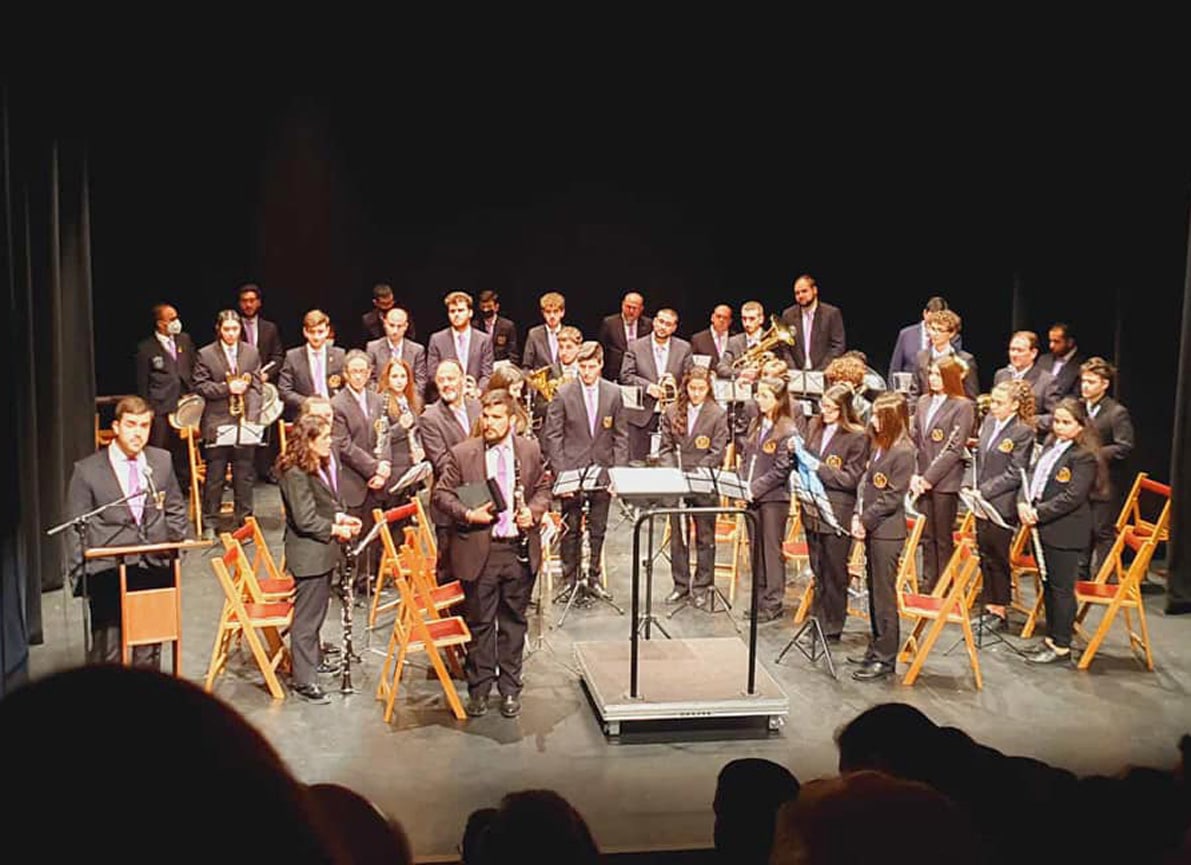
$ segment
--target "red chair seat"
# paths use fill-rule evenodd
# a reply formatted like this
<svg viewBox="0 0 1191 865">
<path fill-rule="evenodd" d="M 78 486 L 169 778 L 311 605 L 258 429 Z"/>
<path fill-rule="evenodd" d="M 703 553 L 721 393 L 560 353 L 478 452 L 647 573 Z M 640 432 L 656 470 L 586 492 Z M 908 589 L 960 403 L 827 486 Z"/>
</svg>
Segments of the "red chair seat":
<svg viewBox="0 0 1191 865">
<path fill-rule="evenodd" d="M 906 593 L 903 597 L 903 603 L 906 609 L 925 612 L 936 612 L 940 611 L 946 599 L 942 597 L 936 597 L 929 595 Z"/>
<path fill-rule="evenodd" d="M 809 555 L 809 550 L 806 542 L 788 542 L 782 544 L 782 550 L 785 555 L 789 557 L 803 557 Z"/>
<path fill-rule="evenodd" d="M 1077 595 L 1081 595 L 1104 599 L 1111 599 L 1115 597 L 1119 588 L 1119 584 L 1099 583 L 1088 581 L 1077 581 L 1075 589 Z"/>
<path fill-rule="evenodd" d="M 1036 561 L 1032 555 L 1022 555 L 1011 562 L 1012 567 L 1020 568 L 1037 569 Z"/>
<path fill-rule="evenodd" d="M 279 579 L 277 580 L 267 579 L 259 581 L 259 585 L 262 591 L 267 594 L 278 594 L 293 591 L 295 587 L 295 580 L 291 579 Z"/>
<path fill-rule="evenodd" d="M 284 601 L 272 603 L 253 603 L 249 602 L 244 604 L 245 611 L 249 618 L 255 622 L 267 619 L 283 619 L 289 616 L 294 606 L 291 602 Z"/>
</svg>

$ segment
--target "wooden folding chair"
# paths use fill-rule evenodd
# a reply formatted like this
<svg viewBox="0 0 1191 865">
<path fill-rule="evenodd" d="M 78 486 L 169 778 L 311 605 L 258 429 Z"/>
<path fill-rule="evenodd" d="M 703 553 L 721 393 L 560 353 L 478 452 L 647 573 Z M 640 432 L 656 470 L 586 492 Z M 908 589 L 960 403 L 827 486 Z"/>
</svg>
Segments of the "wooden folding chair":
<svg viewBox="0 0 1191 865">
<path fill-rule="evenodd" d="M 1141 472 L 1136 477 L 1129 493 L 1115 522 L 1115 529 L 1118 533 L 1131 526 L 1136 537 L 1143 538 L 1151 534 L 1156 535 L 1156 543 L 1162 543 L 1169 541 L 1169 523 L 1163 521 L 1163 514 L 1167 512 L 1171 496 L 1171 486 L 1150 479 L 1147 473 Z M 1155 521 L 1147 520 L 1143 515 L 1141 509 L 1141 498 L 1143 493 L 1159 497 L 1163 502 L 1163 507 Z"/>
<path fill-rule="evenodd" d="M 969 540 L 963 539 L 956 547 L 933 593 L 928 595 L 915 593 L 899 594 L 899 615 L 913 621 L 914 625 L 897 659 L 910 664 L 902 683 L 911 686 L 918 677 L 926 659 L 947 624 L 959 624 L 962 630 L 977 688 L 982 690 L 982 677 L 968 610 L 964 605 L 971 583 L 975 580 L 978 569 L 978 559 Z"/>
<path fill-rule="evenodd" d="M 418 553 L 413 537 L 417 530 L 405 528 L 405 542 L 399 553 L 395 548 L 386 523 L 379 534 L 386 553 L 400 563 L 392 572 L 401 602 L 394 623 L 376 693 L 377 699 L 385 702 L 384 721 L 390 723 L 406 658 L 409 653 L 421 651 L 426 653 L 443 689 L 444 694 L 456 718 L 463 721 L 465 713 L 440 649 L 457 649 L 471 641 L 471 633 L 461 616 L 439 617 L 433 593 L 426 588 L 434 579 L 433 566 Z"/>
<path fill-rule="evenodd" d="M 178 435 L 186 442 L 190 479 L 189 509 L 191 519 L 194 523 L 197 537 L 202 537 L 203 530 L 202 521 L 203 517 L 202 494 L 202 486 L 205 481 L 206 473 L 206 465 L 198 446 L 198 429 L 191 427 L 184 427 L 177 430 Z"/>
<path fill-rule="evenodd" d="M 395 609 L 401 605 L 401 595 L 388 602 L 381 603 L 382 591 L 388 582 L 396 583 L 396 573 L 404 566 L 393 542 L 391 526 L 396 522 L 409 518 L 416 513 L 416 509 L 411 503 L 385 511 L 373 509 L 373 520 L 381 526 L 380 532 L 389 537 L 389 545 L 381 544 L 382 553 L 373 593 L 368 625 L 371 629 L 380 615 Z M 426 590 L 434 600 L 435 611 L 442 610 L 461 602 L 464 598 L 462 587 L 458 580 L 438 586 L 432 579 Z M 416 557 L 419 566 L 428 563 L 416 573 L 406 570 L 405 575 L 410 580 L 418 580 L 423 570 L 434 571 L 434 559 L 430 551 L 423 546 L 422 535 L 415 526 L 410 540 L 411 548 L 410 555 Z"/>
<path fill-rule="evenodd" d="M 224 594 L 224 602 L 205 681 L 205 691 L 212 692 L 215 678 L 226 666 L 231 652 L 240 637 L 246 642 L 273 698 L 279 700 L 286 696 L 277 677 L 277 669 L 289 669 L 289 653 L 281 636 L 292 626 L 293 604 L 289 600 L 268 603 L 248 602 L 244 600 L 245 589 L 233 580 L 232 570 L 237 564 L 237 552 L 229 549 L 222 557 L 214 559 L 211 563 Z"/>
<path fill-rule="evenodd" d="M 1077 609 L 1075 628 L 1081 637 L 1088 638 L 1082 624 L 1093 605 L 1105 606 L 1105 611 L 1078 664 L 1080 669 L 1087 670 L 1118 612 L 1122 612 L 1131 651 L 1136 655 L 1141 648 L 1147 670 L 1154 668 L 1141 588 L 1156 548 L 1168 531 L 1170 508 L 1169 487 L 1143 478 L 1141 482 L 1143 490 L 1147 484 L 1157 488 L 1150 491 L 1167 497 L 1156 521 L 1143 526 L 1124 525 L 1093 581 L 1076 581 L 1075 594 Z M 1134 632 L 1130 614 L 1131 609 L 1136 610 L 1141 634 Z M 1122 559 L 1126 546 L 1134 552 L 1133 558 L 1126 567 Z"/>
<path fill-rule="evenodd" d="M 976 526 L 975 521 L 975 515 L 971 510 L 963 514 L 953 532 L 953 542 L 957 543 L 963 538 L 971 539 L 974 543 Z"/>
<path fill-rule="evenodd" d="M 1010 545 L 1008 556 L 1011 586 L 1011 595 L 1010 608 L 1026 615 L 1027 619 L 1020 636 L 1027 639 L 1032 635 L 1037 621 L 1043 614 L 1042 603 L 1043 594 L 1039 570 L 1034 555 L 1030 552 L 1031 534 L 1029 526 L 1021 525 L 1015 533 Z M 1027 577 L 1032 578 L 1034 589 L 1034 601 L 1027 604 L 1022 593 L 1022 584 Z"/>
<path fill-rule="evenodd" d="M 282 576 L 275 578 L 270 575 L 275 571 L 269 551 L 253 536 L 260 532 L 253 517 L 248 517 L 245 524 L 234 532 L 219 534 L 225 552 L 235 552 L 233 579 L 238 574 L 245 590 L 245 599 L 257 603 L 265 603 L 291 599 L 296 586 L 295 580 L 291 577 Z M 247 542 L 253 543 L 254 555 L 250 558 L 242 545 Z"/>
</svg>

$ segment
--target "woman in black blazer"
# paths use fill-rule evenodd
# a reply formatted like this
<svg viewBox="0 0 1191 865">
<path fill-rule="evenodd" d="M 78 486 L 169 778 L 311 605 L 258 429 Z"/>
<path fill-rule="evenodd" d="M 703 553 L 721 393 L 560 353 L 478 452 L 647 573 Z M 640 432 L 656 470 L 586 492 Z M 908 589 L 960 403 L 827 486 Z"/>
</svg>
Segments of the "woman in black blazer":
<svg viewBox="0 0 1191 865">
<path fill-rule="evenodd" d="M 855 508 L 858 483 L 864 473 L 868 452 L 868 439 L 855 413 L 854 393 L 850 385 L 841 383 L 830 386 L 820 399 L 821 414 L 812 418 L 808 426 L 805 448 L 796 452 L 798 460 L 814 472 L 822 483 L 838 525 L 848 533 Z M 806 535 L 810 564 L 815 580 L 813 613 L 819 620 L 827 639 L 838 642 L 845 623 L 849 577 L 847 564 L 852 541 L 850 534 L 838 534 L 823 521 L 812 525 L 804 520 L 803 527 Z"/>
<path fill-rule="evenodd" d="M 925 518 L 921 541 L 923 564 L 920 591 L 930 593 L 951 557 L 954 548 L 953 533 L 958 507 L 958 494 L 964 475 L 963 450 L 974 429 L 974 405 L 964 394 L 965 364 L 950 354 L 932 361 L 928 373 L 929 392 L 919 397 L 912 421 L 910 437 L 916 449 L 917 470 L 911 481 L 914 505 Z"/>
<path fill-rule="evenodd" d="M 775 378 L 763 378 L 758 381 L 755 394 L 758 415 L 752 420 L 743 443 L 741 470 L 750 487 L 752 500 L 750 505 L 756 513 L 760 533 L 755 533 L 749 521 L 750 547 L 755 553 L 753 560 L 760 565 L 755 582 L 759 591 L 756 600 L 759 622 L 771 622 L 780 619 L 785 591 L 785 563 L 781 547 L 784 538 L 790 500 L 787 484 L 790 465 L 790 452 L 788 441 L 795 430 L 785 381 Z"/>
<path fill-rule="evenodd" d="M 1092 493 L 1105 485 L 1094 427 L 1090 426 L 1083 403 L 1067 396 L 1052 411 L 1051 433 L 1033 471 L 1026 501 L 1018 503 L 1018 516 L 1023 523 L 1036 528 L 1045 568 L 1044 599 L 1048 633 L 1043 645 L 1027 657 L 1028 661 L 1040 664 L 1069 660 L 1072 655 L 1070 647 L 1075 615 L 1074 585 L 1082 556 L 1091 533 L 1092 518 L 1089 500 Z"/>
<path fill-rule="evenodd" d="M 418 419 L 423 409 L 422 401 L 417 394 L 411 367 L 402 359 L 391 359 L 383 368 L 379 377 L 377 390 L 382 399 L 389 421 L 390 462 L 392 467 L 391 482 L 398 480 L 411 466 L 425 458 L 420 442 L 418 430 Z M 386 494 L 385 498 L 387 506 L 395 504 Z"/>
<path fill-rule="evenodd" d="M 322 417 L 306 416 L 296 421 L 285 452 L 279 456 L 276 467 L 286 520 L 284 546 L 287 565 L 296 581 L 293 622 L 290 630 L 293 691 L 314 703 L 327 703 L 330 699 L 317 683 L 317 673 L 336 673 L 338 668 L 321 658 L 319 632 L 327 612 L 331 574 L 340 559 L 340 548 L 332 541 L 346 541 L 358 534 L 362 521 L 348 515 L 338 492 L 339 462 L 332 457 L 331 426 Z"/>
<path fill-rule="evenodd" d="M 895 392 L 884 392 L 874 401 L 869 431 L 870 455 L 867 468 L 859 487 L 860 493 L 851 523 L 853 537 L 865 543 L 867 587 L 869 595 L 871 638 L 863 655 L 848 657 L 848 661 L 861 665 L 852 677 L 860 681 L 881 679 L 894 673 L 900 638 L 896 593 L 898 561 L 906 537 L 905 498 L 914 469 L 915 450 L 908 436 L 908 409 L 904 396 Z"/>
<path fill-rule="evenodd" d="M 977 488 L 982 498 L 993 507 L 1010 528 L 1002 528 L 987 519 L 976 519 L 976 531 L 983 585 L 982 600 L 984 607 L 981 620 L 982 627 L 994 631 L 1003 630 L 1007 621 L 1007 609 L 1011 599 L 1011 584 L 1009 556 L 1017 515 L 1015 504 L 1021 481 L 1022 470 L 1028 468 L 1035 438 L 1035 405 L 1031 382 L 1024 380 L 1002 382 L 992 389 L 988 414 L 982 423 L 975 452 Z"/>
</svg>

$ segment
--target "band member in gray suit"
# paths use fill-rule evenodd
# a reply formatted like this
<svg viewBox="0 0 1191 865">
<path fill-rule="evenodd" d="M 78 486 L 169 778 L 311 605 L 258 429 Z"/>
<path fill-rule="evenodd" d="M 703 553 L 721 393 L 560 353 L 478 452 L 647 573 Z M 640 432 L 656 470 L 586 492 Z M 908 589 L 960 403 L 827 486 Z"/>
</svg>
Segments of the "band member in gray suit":
<svg viewBox="0 0 1191 865">
<path fill-rule="evenodd" d="M 923 571 L 919 588 L 926 594 L 932 590 L 951 557 L 954 548 L 953 531 L 958 508 L 958 493 L 963 481 L 964 470 L 963 451 L 975 425 L 974 404 L 964 395 L 962 366 L 954 357 L 946 356 L 930 363 L 928 377 L 929 392 L 919 398 L 911 425 L 910 437 L 916 451 L 916 470 L 911 482 L 911 491 L 915 499 L 915 507 L 926 517 L 920 544 L 923 552 Z"/>
<path fill-rule="evenodd" d="M 307 396 L 318 395 L 329 399 L 343 387 L 343 366 L 345 354 L 343 349 L 329 344 L 330 328 L 330 319 L 322 310 L 314 309 L 304 315 L 304 334 L 307 344 L 287 351 L 277 385 L 279 393 L 286 407 L 287 416 L 294 417 L 300 412 L 303 400 Z"/>
<path fill-rule="evenodd" d="M 921 321 L 903 328 L 899 332 L 888 370 L 888 382 L 891 389 L 895 383 L 894 374 L 901 372 L 912 374 L 916 371 L 918 354 L 930 347 L 928 319 L 930 313 L 950 308 L 943 297 L 935 296 L 929 298 L 923 310 Z M 962 348 L 962 341 L 957 333 L 952 343 L 957 350 Z"/>
<path fill-rule="evenodd" d="M 385 335 L 381 338 L 367 342 L 366 352 L 372 364 L 374 383 L 380 371 L 393 359 L 404 361 L 413 371 L 415 388 L 420 400 L 425 393 L 428 381 L 426 361 L 426 351 L 424 347 L 406 336 L 409 325 L 409 314 L 404 308 L 395 306 L 385 313 L 383 320 Z"/>
<path fill-rule="evenodd" d="M 525 615 L 541 560 L 539 522 L 551 503 L 551 481 L 536 441 L 513 433 L 514 404 L 507 391 L 499 390 L 484 394 L 479 435 L 452 446 L 433 496 L 436 507 L 450 517 L 454 533 L 451 548 L 451 571 L 463 584 L 465 595 L 465 617 L 472 636 L 464 665 L 469 687 L 468 716 L 477 717 L 486 714 L 489 694 L 494 681 L 501 696 L 500 713 L 509 719 L 520 714 L 521 670 L 527 621 Z M 503 497 L 503 508 L 497 511 L 492 502 L 476 508 L 467 508 L 456 489 L 466 483 L 483 483 L 494 478 Z"/>
<path fill-rule="evenodd" d="M 821 412 L 809 421 L 804 449 L 796 454 L 799 460 L 804 460 L 822 483 L 837 523 L 847 533 L 855 507 L 858 485 L 865 470 L 868 454 L 868 439 L 855 413 L 852 388 L 846 384 L 835 384 L 828 388 L 820 399 Z M 828 640 L 839 641 L 846 620 L 849 577 L 847 566 L 852 540 L 849 534 L 838 534 L 824 521 L 816 525 L 804 522 L 810 563 L 815 582 L 813 614 L 817 617 Z"/>
<path fill-rule="evenodd" d="M 962 322 L 958 314 L 949 309 L 931 313 L 928 317 L 928 331 L 932 345 L 926 350 L 919 352 L 910 397 L 914 401 L 920 396 L 929 392 L 928 373 L 932 361 L 948 356 L 954 356 L 963 361 L 965 370 L 963 381 L 963 389 L 968 398 L 975 401 L 979 394 L 979 382 L 976 361 L 970 353 L 954 347 L 953 340 L 960 330 Z"/>
<path fill-rule="evenodd" d="M 732 321 L 732 310 L 730 306 L 723 304 L 719 304 L 713 310 L 710 321 L 710 327 L 693 335 L 691 341 L 692 354 L 710 356 L 710 370 L 717 370 L 723 355 L 727 348 L 730 337 L 729 333 Z"/>
<path fill-rule="evenodd" d="M 1081 393 L 1088 416 L 1097 434 L 1100 458 L 1107 472 L 1107 483 L 1104 489 L 1093 491 L 1089 498 L 1093 524 L 1093 532 L 1088 552 L 1081 564 L 1079 579 L 1088 579 L 1088 573 L 1094 575 L 1109 552 L 1115 539 L 1115 523 L 1131 483 L 1128 471 L 1128 459 L 1134 448 L 1134 430 L 1128 410 L 1108 394 L 1117 370 L 1103 358 L 1093 357 L 1081 365 Z"/>
<path fill-rule="evenodd" d="M 256 348 L 261 360 L 260 380 L 263 388 L 264 384 L 277 379 L 283 365 L 285 352 L 279 329 L 274 322 L 264 319 L 260 314 L 262 296 L 260 287 L 253 283 L 245 283 L 238 288 L 238 304 L 241 322 L 241 340 Z M 255 449 L 254 468 L 257 479 L 276 482 L 271 470 L 278 454 L 279 438 L 266 432 L 267 444 Z"/>
<path fill-rule="evenodd" d="M 450 448 L 470 436 L 480 413 L 479 402 L 464 397 L 462 368 L 456 359 L 447 359 L 439 363 L 435 372 L 435 389 L 439 395 L 438 400 L 428 406 L 420 418 L 419 427 L 425 455 L 433 467 L 435 478 L 442 478 Z M 453 534 L 450 518 L 436 507 L 432 496 L 429 516 L 435 526 L 437 542 L 437 579 L 440 584 L 450 579 L 449 549 Z"/>
<path fill-rule="evenodd" d="M 678 313 L 672 309 L 663 309 L 658 311 L 653 321 L 653 333 L 631 343 L 625 353 L 620 376 L 621 384 L 641 387 L 642 409 L 626 409 L 629 426 L 629 460 L 644 460 L 650 450 L 650 436 L 657 430 L 660 411 L 658 400 L 663 394 L 661 380 L 667 374 L 675 391 L 691 364 L 690 343 L 673 336 L 678 323 Z"/>
<path fill-rule="evenodd" d="M 339 480 L 342 468 L 333 453 L 331 426 L 322 417 L 307 415 L 298 420 L 276 467 L 285 515 L 284 551 L 287 565 L 296 582 L 293 622 L 290 633 L 293 691 L 311 702 L 327 703 L 330 699 L 317 682 L 317 675 L 338 673 L 339 666 L 325 659 L 320 645 L 319 632 L 327 613 L 332 573 L 340 562 L 341 548 L 335 541 L 346 542 L 359 533 L 362 523 L 348 514 L 339 494 Z"/>
<path fill-rule="evenodd" d="M 830 361 L 843 354 L 846 349 L 845 329 L 841 312 L 838 307 L 820 301 L 817 281 L 809 274 L 801 274 L 794 282 L 793 291 L 796 304 L 783 311 L 782 320 L 795 331 L 795 344 L 783 352 L 789 359 L 791 369 L 823 371 Z"/>
<path fill-rule="evenodd" d="M 852 518 L 852 536 L 865 544 L 867 590 L 868 588 L 871 637 L 864 653 L 848 657 L 848 662 L 861 665 L 852 677 L 860 681 L 877 680 L 893 674 L 899 645 L 899 624 L 896 593 L 896 580 L 898 561 L 906 537 L 905 500 L 915 465 L 915 452 L 907 434 L 909 425 L 906 401 L 900 393 L 886 391 L 874 400 L 869 430 L 870 445 L 868 466 L 859 486 L 857 509 Z"/>
<path fill-rule="evenodd" d="M 785 591 L 785 562 L 781 550 L 790 503 L 790 495 L 787 485 L 790 469 L 788 441 L 796 430 L 791 414 L 786 381 L 774 378 L 763 378 L 757 383 L 755 397 L 759 412 L 750 424 L 741 449 L 741 470 L 751 492 L 750 507 L 757 512 L 757 531 L 749 521 L 750 545 L 757 553 L 754 558 L 762 567 L 754 582 L 759 592 L 755 602 L 759 623 L 772 622 L 781 618 Z"/>
<path fill-rule="evenodd" d="M 676 402 L 662 417 L 660 457 L 663 465 L 686 469 L 701 467 L 718 468 L 722 466 L 729 438 L 727 413 L 710 397 L 712 376 L 708 369 L 692 367 L 683 379 Z M 708 608 L 714 576 L 715 548 L 715 516 L 711 514 L 693 515 L 696 551 L 696 569 L 692 580 L 686 520 L 675 514 L 670 517 L 670 557 L 674 588 L 665 601 L 673 603 L 689 599 L 698 610 Z M 718 502 L 716 495 L 693 495 L 685 498 L 686 505 L 693 507 L 714 507 Z"/>
<path fill-rule="evenodd" d="M 1030 382 L 1024 379 L 996 384 L 990 393 L 990 407 L 981 427 L 975 452 L 977 488 L 985 501 L 995 508 L 1009 528 L 1002 528 L 987 519 L 976 519 L 976 530 L 983 587 L 982 592 L 983 610 L 980 626 L 992 631 L 1005 630 L 1011 595 L 1011 578 L 1009 554 L 1017 518 L 1016 503 L 1023 470 L 1028 468 L 1035 438 L 1034 420 L 1035 404 Z"/>
<path fill-rule="evenodd" d="M 600 342 L 583 342 L 578 354 L 579 380 L 562 385 L 550 403 L 541 437 L 543 450 L 555 476 L 570 470 L 593 466 L 602 473 L 609 467 L 626 465 L 628 460 L 626 419 L 619 388 L 601 378 L 604 352 Z M 598 577 L 611 494 L 604 490 L 570 494 L 560 499 L 565 528 L 561 543 L 564 590 L 559 599 L 564 599 L 575 589 L 580 567 L 583 500 L 588 502 L 587 528 L 590 542 L 590 577 Z M 598 579 L 588 579 L 588 589 L 598 594 L 602 590 Z"/>
<path fill-rule="evenodd" d="M 730 379 L 741 378 L 750 383 L 760 377 L 760 363 L 739 368 L 734 368 L 733 363 L 758 344 L 764 332 L 765 310 L 759 301 L 748 301 L 741 306 L 741 319 L 743 332 L 730 336 L 716 369 L 717 375 L 721 378 Z"/>
<path fill-rule="evenodd" d="M 1017 331 L 1012 335 L 1008 349 L 1009 364 L 995 372 L 994 385 L 1009 381 L 1024 380 L 1030 385 L 1034 395 L 1034 406 L 1041 406 L 1049 392 L 1051 380 L 1049 374 L 1044 372 L 1037 362 L 1039 351 L 1038 336 L 1032 331 Z"/>
<path fill-rule="evenodd" d="M 621 313 L 608 316 L 603 320 L 597 334 L 597 339 L 605 348 L 605 377 L 612 381 L 618 381 L 623 364 L 623 357 L 630 343 L 651 333 L 653 320 L 648 316 L 642 315 L 644 304 L 642 295 L 634 291 L 625 294 L 622 302 Z"/>
<path fill-rule="evenodd" d="M 490 337 L 493 347 L 494 361 L 507 360 L 515 366 L 520 366 L 521 361 L 516 324 L 511 319 L 499 315 L 500 305 L 498 292 L 491 290 L 484 290 L 477 296 L 482 319 L 473 325 Z"/>
<path fill-rule="evenodd" d="M 1072 660 L 1071 644 L 1076 609 L 1074 590 L 1081 559 L 1085 554 L 1093 526 L 1088 498 L 1094 491 L 1102 490 L 1106 482 L 1095 438 L 1082 401 L 1066 396 L 1053 409 L 1052 431 L 1034 467 L 1026 500 L 1018 503 L 1018 518 L 1028 526 L 1036 527 L 1047 575 L 1044 585 L 1044 605 L 1048 633 L 1042 645 L 1026 658 L 1032 663 L 1046 664 Z"/>
<path fill-rule="evenodd" d="M 138 545 L 185 540 L 188 530 L 187 503 L 182 494 L 167 451 L 147 446 L 154 412 L 143 398 L 133 395 L 117 402 L 111 445 L 75 463 L 68 487 L 67 507 L 70 514 L 79 515 L 131 494 L 128 502 L 108 508 L 89 520 L 86 541 L 88 547 Z M 92 643 L 87 660 L 93 663 L 119 663 L 121 659 L 121 617 L 119 575 L 112 559 L 97 559 L 85 562 L 74 531 L 67 535 L 71 583 L 74 596 L 88 597 Z M 126 558 L 128 587 L 132 591 L 172 585 L 169 559 L 154 556 Z M 132 647 L 132 660 L 139 666 L 160 666 L 160 644 Z"/>
<path fill-rule="evenodd" d="M 216 317 L 217 340 L 200 349 L 194 371 L 194 388 L 205 400 L 202 422 L 202 436 L 206 444 L 207 472 L 203 495 L 205 534 L 213 540 L 217 528 L 227 467 L 231 463 L 234 500 L 234 522 L 237 527 L 253 512 L 253 462 L 256 445 L 218 444 L 219 432 L 230 425 L 238 427 L 241 421 L 257 422 L 261 408 L 260 357 L 255 348 L 240 340 L 241 326 L 238 312 L 223 309 Z"/>
<path fill-rule="evenodd" d="M 472 327 L 473 303 L 470 295 L 461 291 L 453 291 L 444 298 L 450 326 L 431 335 L 427 350 L 427 366 L 429 370 L 437 370 L 439 363 L 447 359 L 456 359 L 463 368 L 465 377 L 475 380 L 476 392 L 482 392 L 486 387 L 493 368 L 494 358 L 492 344 L 487 334 Z M 429 403 L 437 394 L 429 394 L 425 397 Z"/>
<path fill-rule="evenodd" d="M 557 363 L 559 334 L 563 326 L 562 322 L 565 315 L 565 297 L 557 292 L 549 292 L 541 296 L 539 303 L 541 315 L 544 323 L 530 328 L 526 337 L 523 366 L 531 371 Z"/>
<path fill-rule="evenodd" d="M 339 493 L 350 514 L 362 520 L 369 517 L 373 508 L 381 506 L 392 469 L 387 431 L 388 419 L 384 415 L 382 398 L 367 386 L 372 372 L 367 355 L 358 348 L 347 352 L 345 363 L 346 386 L 331 400 L 334 416 L 332 436 L 336 452 L 342 456 L 343 470 L 340 475 Z M 372 571 L 372 544 L 361 559 L 356 578 L 356 591 L 365 591 Z"/>
<path fill-rule="evenodd" d="M 194 345 L 189 335 L 182 330 L 182 323 L 175 308 L 171 305 L 162 303 L 153 307 L 155 332 L 153 336 L 139 343 L 136 356 L 137 393 L 143 397 L 154 412 L 150 445 L 170 450 L 177 475 L 185 485 L 189 486 L 189 461 L 185 442 L 171 431 L 167 415 L 176 410 L 179 398 L 193 389 L 192 377 L 194 358 Z"/>
</svg>

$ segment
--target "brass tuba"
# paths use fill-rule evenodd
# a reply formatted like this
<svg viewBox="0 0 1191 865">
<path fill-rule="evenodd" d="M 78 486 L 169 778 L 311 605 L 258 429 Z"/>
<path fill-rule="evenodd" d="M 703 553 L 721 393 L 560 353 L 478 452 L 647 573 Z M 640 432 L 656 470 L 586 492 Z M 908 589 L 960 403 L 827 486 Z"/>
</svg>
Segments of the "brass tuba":
<svg viewBox="0 0 1191 865">
<path fill-rule="evenodd" d="M 767 359 L 766 355 L 772 356 L 772 349 L 781 344 L 788 346 L 793 346 L 795 342 L 794 332 L 775 315 L 771 315 L 770 326 L 762 335 L 757 344 L 733 360 L 732 369 L 739 370 L 761 364 Z"/>
</svg>

